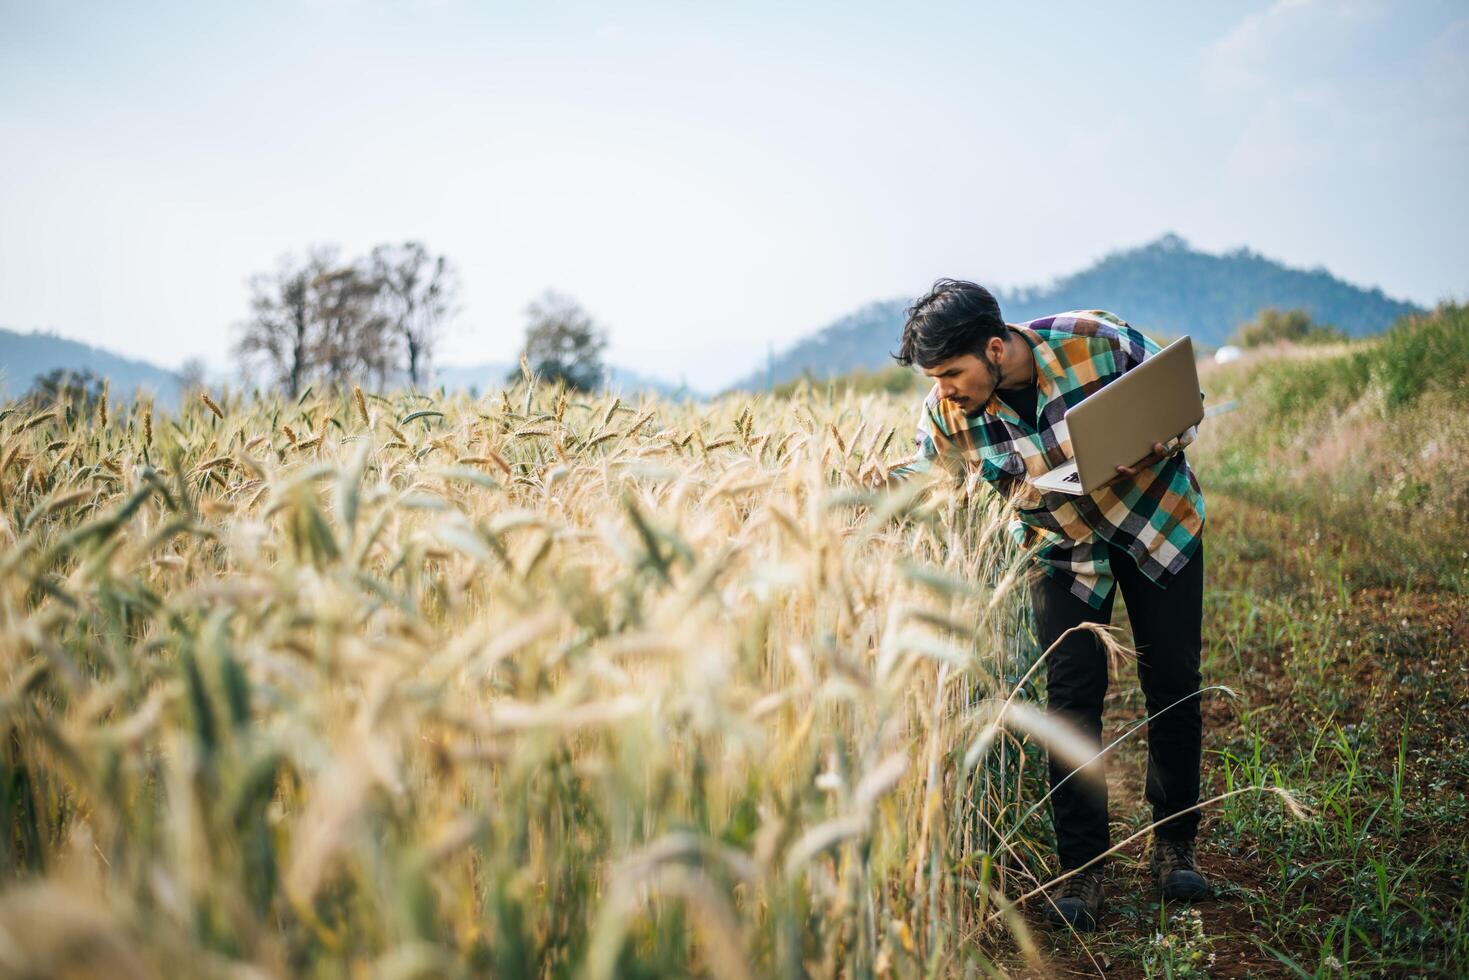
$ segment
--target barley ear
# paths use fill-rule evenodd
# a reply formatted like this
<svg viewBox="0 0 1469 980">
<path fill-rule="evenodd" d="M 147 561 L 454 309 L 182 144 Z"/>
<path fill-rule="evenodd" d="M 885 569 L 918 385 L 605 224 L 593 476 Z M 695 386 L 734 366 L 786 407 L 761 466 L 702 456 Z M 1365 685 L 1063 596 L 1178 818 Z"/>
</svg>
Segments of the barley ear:
<svg viewBox="0 0 1469 980">
<path fill-rule="evenodd" d="M 370 422 L 362 391 L 359 386 L 353 386 L 353 393 L 354 400 L 361 422 L 366 427 L 370 427 Z"/>
</svg>

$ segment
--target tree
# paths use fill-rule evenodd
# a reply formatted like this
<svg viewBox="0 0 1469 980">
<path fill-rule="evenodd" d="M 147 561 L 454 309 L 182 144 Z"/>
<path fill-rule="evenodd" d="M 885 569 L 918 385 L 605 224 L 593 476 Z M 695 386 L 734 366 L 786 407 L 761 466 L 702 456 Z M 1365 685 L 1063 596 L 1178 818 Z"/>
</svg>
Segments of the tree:
<svg viewBox="0 0 1469 980">
<path fill-rule="evenodd" d="M 1254 321 L 1240 326 L 1229 340 L 1237 346 L 1248 348 L 1279 342 L 1306 343 L 1324 343 L 1346 339 L 1345 335 L 1333 326 L 1315 323 L 1307 310 L 1301 309 L 1280 310 L 1272 307 L 1261 310 Z"/>
<path fill-rule="evenodd" d="M 208 370 L 207 363 L 200 357 L 190 357 L 183 362 L 178 371 L 179 385 L 181 391 L 187 393 L 195 392 L 204 388 Z"/>
<path fill-rule="evenodd" d="M 317 374 L 329 384 L 344 387 L 364 378 L 372 379 L 380 388 L 396 364 L 396 353 L 388 319 L 376 309 L 377 285 L 363 266 L 337 265 L 320 271 L 310 282 L 314 316 L 318 326 L 313 354 Z"/>
<path fill-rule="evenodd" d="M 251 276 L 250 281 L 252 317 L 239 326 L 240 337 L 236 344 L 236 352 L 244 358 L 263 358 L 288 396 L 296 398 L 304 387 L 311 369 L 317 339 L 312 284 L 315 276 L 329 267 L 335 258 L 334 249 L 318 246 L 309 252 L 304 264 L 297 266 L 292 256 L 282 256 L 275 273 Z"/>
<path fill-rule="evenodd" d="M 371 277 L 377 287 L 377 304 L 396 338 L 403 345 L 409 381 L 416 388 L 427 382 L 441 325 L 453 311 L 458 289 L 458 275 L 444 256 L 432 257 L 421 243 L 410 241 L 398 246 L 380 245 L 372 250 L 369 261 Z"/>
<path fill-rule="evenodd" d="M 597 327 L 587 313 L 570 297 L 549 290 L 526 308 L 529 322 L 522 356 L 534 372 L 547 380 L 561 382 L 576 390 L 594 390 L 602 384 L 604 376 L 602 354 L 607 344 L 606 332 Z M 514 380 L 517 374 L 513 371 L 509 380 Z"/>
<path fill-rule="evenodd" d="M 380 386 L 398 369 L 398 350 L 388 317 L 378 307 L 379 286 L 365 262 L 340 262 L 335 247 L 315 247 L 300 265 L 290 256 L 283 257 L 275 273 L 250 279 L 252 317 L 241 325 L 236 350 L 243 358 L 263 358 L 288 396 L 297 397 L 310 380 L 316 379 L 340 386 L 370 379 Z"/>
<path fill-rule="evenodd" d="M 51 404 L 65 402 L 90 411 L 102 397 L 105 390 L 105 380 L 87 369 L 56 368 L 35 377 L 27 397 L 37 404 Z"/>
</svg>

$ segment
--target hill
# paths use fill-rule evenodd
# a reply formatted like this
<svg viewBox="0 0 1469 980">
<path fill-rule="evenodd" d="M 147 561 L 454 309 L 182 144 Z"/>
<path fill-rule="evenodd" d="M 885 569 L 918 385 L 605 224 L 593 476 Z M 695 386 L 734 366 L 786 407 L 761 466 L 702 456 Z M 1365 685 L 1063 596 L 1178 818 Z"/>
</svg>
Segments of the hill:
<svg viewBox="0 0 1469 980">
<path fill-rule="evenodd" d="M 27 334 L 0 328 L 0 399 L 19 397 L 29 391 L 36 376 L 59 368 L 73 371 L 86 370 L 109 380 L 112 393 L 117 396 L 130 396 L 138 387 L 150 391 L 161 403 L 172 405 L 177 401 L 181 379 L 176 373 L 144 361 L 132 359 L 53 334 L 36 331 Z"/>
<path fill-rule="evenodd" d="M 489 362 L 475 365 L 438 367 L 435 371 L 433 387 L 442 387 L 447 391 L 484 392 L 502 385 L 508 375 L 517 369 L 517 365 L 507 362 Z M 613 393 L 630 396 L 645 393 L 677 400 L 684 397 L 700 398 L 700 393 L 691 391 L 687 388 L 610 364 L 607 369 L 606 389 Z"/>
<path fill-rule="evenodd" d="M 1315 320 L 1335 325 L 1351 337 L 1382 331 L 1403 315 L 1422 311 L 1415 305 L 1386 297 L 1379 288 L 1364 289 L 1333 277 L 1326 269 L 1296 270 L 1244 248 L 1220 255 L 1197 251 L 1178 235 L 1168 234 L 1144 246 L 1110 254 L 1086 269 L 1060 279 L 1048 286 L 996 291 L 1006 320 L 1018 322 L 1066 310 L 1097 308 L 1111 310 L 1146 331 L 1172 336 L 1191 335 L 1199 346 L 1219 346 L 1240 325 L 1266 307 L 1305 308 Z M 746 376 L 732 387 L 759 390 L 809 373 L 819 378 L 892 364 L 887 354 L 896 348 L 909 298 L 897 298 L 868 304 L 799 342 L 775 358 L 774 363 Z"/>
</svg>

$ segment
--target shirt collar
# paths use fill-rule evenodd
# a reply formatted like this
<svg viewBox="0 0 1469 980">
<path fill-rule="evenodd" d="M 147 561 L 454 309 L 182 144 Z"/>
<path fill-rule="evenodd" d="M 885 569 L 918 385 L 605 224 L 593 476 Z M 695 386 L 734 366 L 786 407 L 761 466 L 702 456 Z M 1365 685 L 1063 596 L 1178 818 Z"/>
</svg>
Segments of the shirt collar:
<svg viewBox="0 0 1469 980">
<path fill-rule="evenodd" d="M 1025 325 L 1007 324 L 1010 328 L 1025 339 L 1030 348 L 1036 368 L 1035 382 L 1038 389 L 1038 396 L 1043 400 L 1050 397 L 1057 381 L 1064 377 L 1064 369 L 1051 346 L 1035 331 Z M 985 406 L 984 411 L 996 415 L 1018 419 L 1013 410 L 1000 399 L 996 392 Z"/>
</svg>

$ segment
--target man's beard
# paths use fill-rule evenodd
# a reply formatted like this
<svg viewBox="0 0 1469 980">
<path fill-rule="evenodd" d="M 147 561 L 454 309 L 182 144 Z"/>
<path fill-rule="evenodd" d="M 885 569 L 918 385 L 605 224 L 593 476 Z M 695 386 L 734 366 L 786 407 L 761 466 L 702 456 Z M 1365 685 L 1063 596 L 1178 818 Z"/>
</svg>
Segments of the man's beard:
<svg viewBox="0 0 1469 980">
<path fill-rule="evenodd" d="M 1000 367 L 986 357 L 982 358 L 992 378 L 992 386 L 989 398 L 994 398 L 999 389 L 1001 380 L 1001 372 Z M 989 399 L 985 399 L 987 404 Z"/>
</svg>

